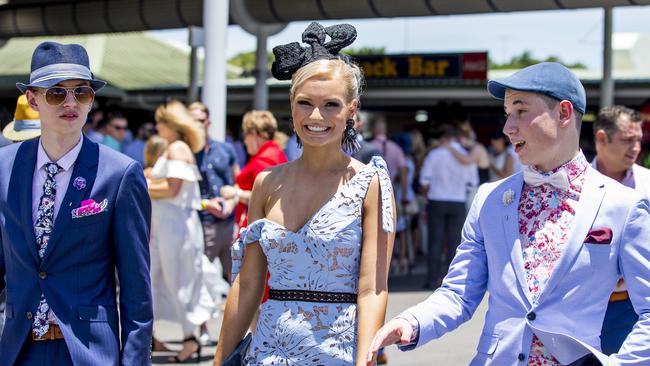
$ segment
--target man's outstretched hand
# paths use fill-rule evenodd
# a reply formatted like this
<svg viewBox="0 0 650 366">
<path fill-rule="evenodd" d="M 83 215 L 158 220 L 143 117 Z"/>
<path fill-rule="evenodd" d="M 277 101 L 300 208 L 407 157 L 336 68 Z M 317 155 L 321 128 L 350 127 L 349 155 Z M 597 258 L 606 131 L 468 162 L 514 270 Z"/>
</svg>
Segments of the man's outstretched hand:
<svg viewBox="0 0 650 366">
<path fill-rule="evenodd" d="M 371 366 L 374 365 L 379 349 L 394 344 L 398 344 L 407 345 L 411 340 L 413 331 L 413 327 L 406 319 L 399 317 L 392 319 L 381 328 L 378 331 L 374 338 L 371 346 L 368 352 L 366 360 L 367 366 Z"/>
</svg>

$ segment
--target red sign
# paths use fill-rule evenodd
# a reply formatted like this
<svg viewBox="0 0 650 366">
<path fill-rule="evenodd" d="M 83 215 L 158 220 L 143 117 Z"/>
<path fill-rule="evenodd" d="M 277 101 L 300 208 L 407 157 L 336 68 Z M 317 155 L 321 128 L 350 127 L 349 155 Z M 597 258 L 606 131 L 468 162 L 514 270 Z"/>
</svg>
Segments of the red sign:
<svg viewBox="0 0 650 366">
<path fill-rule="evenodd" d="M 481 53 L 464 53 L 462 56 L 462 71 L 463 69 L 462 79 L 467 80 L 473 79 L 482 80 L 487 80 L 488 62 L 487 53 L 483 52 Z"/>
</svg>

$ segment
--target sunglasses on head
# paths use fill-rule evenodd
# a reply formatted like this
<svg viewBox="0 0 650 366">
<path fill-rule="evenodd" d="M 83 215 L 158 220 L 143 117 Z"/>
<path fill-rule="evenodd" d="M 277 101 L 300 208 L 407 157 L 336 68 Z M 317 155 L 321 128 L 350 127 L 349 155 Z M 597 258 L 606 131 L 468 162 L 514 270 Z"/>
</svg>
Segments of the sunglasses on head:
<svg viewBox="0 0 650 366">
<path fill-rule="evenodd" d="M 56 86 L 45 89 L 44 93 L 46 102 L 52 106 L 58 106 L 64 103 L 67 97 L 68 93 L 72 92 L 73 95 L 77 102 L 81 104 L 87 104 L 92 103 L 94 98 L 95 94 L 94 90 L 89 86 L 65 87 Z"/>
</svg>

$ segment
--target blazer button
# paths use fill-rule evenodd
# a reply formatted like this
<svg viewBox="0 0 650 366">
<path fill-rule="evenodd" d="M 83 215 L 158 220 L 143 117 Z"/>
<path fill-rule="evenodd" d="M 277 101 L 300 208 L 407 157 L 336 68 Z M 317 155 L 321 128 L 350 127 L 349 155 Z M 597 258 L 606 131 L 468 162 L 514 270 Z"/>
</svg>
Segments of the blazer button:
<svg viewBox="0 0 650 366">
<path fill-rule="evenodd" d="M 530 312 L 532 313 L 528 313 L 526 317 L 527 317 L 527 319 L 532 321 L 536 319 L 536 315 L 535 312 Z"/>
<path fill-rule="evenodd" d="M 46 280 L 47 274 L 46 272 L 45 272 L 40 272 L 39 275 L 40 279 L 44 280 L 45 278 Z"/>
<path fill-rule="evenodd" d="M 524 361 L 526 357 L 524 353 L 520 353 L 518 356 L 518 360 L 520 361 Z"/>
<path fill-rule="evenodd" d="M 29 320 L 31 320 L 33 316 L 32 313 L 33 312 L 27 312 L 26 314 L 26 318 Z"/>
</svg>

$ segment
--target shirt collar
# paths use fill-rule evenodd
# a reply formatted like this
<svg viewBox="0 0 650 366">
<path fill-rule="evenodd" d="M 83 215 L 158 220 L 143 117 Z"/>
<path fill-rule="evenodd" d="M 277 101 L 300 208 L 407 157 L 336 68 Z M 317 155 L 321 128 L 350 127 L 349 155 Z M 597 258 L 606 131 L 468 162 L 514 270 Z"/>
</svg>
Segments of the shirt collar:
<svg viewBox="0 0 650 366">
<path fill-rule="evenodd" d="M 578 179 L 578 178 L 582 177 L 586 170 L 589 167 L 589 163 L 581 150 L 580 150 L 576 156 L 570 160 L 560 166 L 553 169 L 549 172 L 543 173 L 531 165 L 531 168 L 544 175 L 549 175 L 557 172 L 561 169 L 565 171 L 569 181 L 569 188 L 573 191 L 579 193 L 582 188 L 582 180 Z"/>
<path fill-rule="evenodd" d="M 64 171 L 68 171 L 74 164 L 80 152 L 83 142 L 83 138 L 80 134 L 80 139 L 76 145 L 56 162 Z M 40 171 L 46 164 L 52 162 L 45 151 L 42 145 L 42 140 L 39 140 L 37 155 L 37 160 L 36 165 Z"/>
<path fill-rule="evenodd" d="M 626 186 L 631 188 L 635 188 L 635 183 L 633 171 L 633 166 L 627 170 L 623 179 L 620 183 Z M 591 165 L 594 169 L 598 170 L 597 159 L 597 157 L 595 157 L 592 162 Z"/>
</svg>

